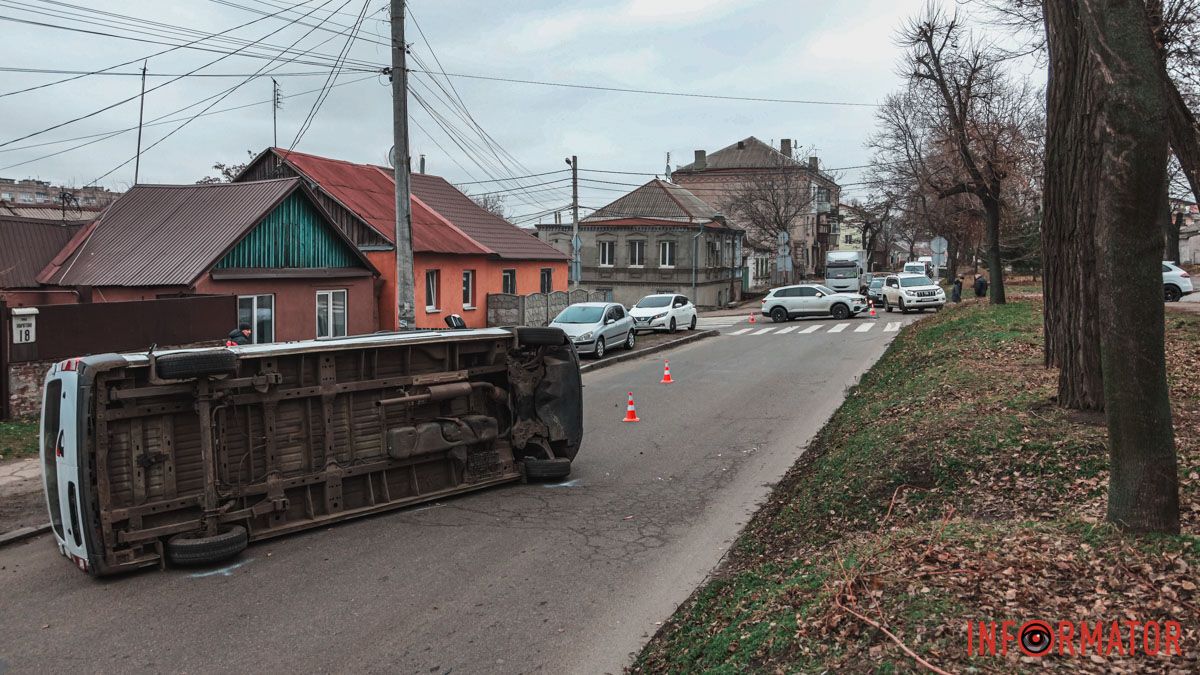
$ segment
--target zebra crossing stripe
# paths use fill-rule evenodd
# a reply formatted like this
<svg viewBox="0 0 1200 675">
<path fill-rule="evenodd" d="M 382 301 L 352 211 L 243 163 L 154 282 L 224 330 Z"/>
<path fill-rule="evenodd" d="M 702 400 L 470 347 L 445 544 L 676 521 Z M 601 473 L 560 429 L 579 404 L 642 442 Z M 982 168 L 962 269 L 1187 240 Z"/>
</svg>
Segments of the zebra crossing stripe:
<svg viewBox="0 0 1200 675">
<path fill-rule="evenodd" d="M 756 336 L 765 334 L 770 332 L 775 329 L 772 327 L 767 327 L 769 328 L 764 328 L 757 331 L 751 334 Z"/>
<path fill-rule="evenodd" d="M 801 330 L 799 334 L 810 334 L 816 332 L 822 325 L 813 325 Z"/>
<path fill-rule="evenodd" d="M 883 331 L 888 332 L 897 332 L 900 330 L 902 323 L 900 322 L 889 322 Z"/>
<path fill-rule="evenodd" d="M 854 332 L 858 333 L 862 333 L 869 332 L 873 328 L 874 324 L 872 323 L 863 323 L 855 328 Z"/>
<path fill-rule="evenodd" d="M 798 329 L 798 326 L 789 326 L 791 327 L 786 327 L 779 330 L 777 334 L 785 334 L 789 333 Z"/>
<path fill-rule="evenodd" d="M 828 333 L 839 333 L 843 331 L 851 325 L 848 323 L 840 323 L 835 325 L 829 329 Z"/>
<path fill-rule="evenodd" d="M 745 328 L 737 331 L 732 332 L 731 335 L 741 335 L 749 332 L 754 329 L 750 328 Z"/>
</svg>

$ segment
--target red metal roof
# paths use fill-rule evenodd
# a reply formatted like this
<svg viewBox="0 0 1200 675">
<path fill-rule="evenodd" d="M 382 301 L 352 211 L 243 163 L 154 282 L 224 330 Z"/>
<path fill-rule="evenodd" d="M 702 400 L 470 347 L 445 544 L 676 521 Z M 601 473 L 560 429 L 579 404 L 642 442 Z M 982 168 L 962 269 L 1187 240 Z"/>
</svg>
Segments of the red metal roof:
<svg viewBox="0 0 1200 675">
<path fill-rule="evenodd" d="M 37 275 L 62 249 L 83 226 L 79 221 L 60 222 L 37 218 L 28 218 L 0 215 L 0 288 L 38 288 Z"/>
<path fill-rule="evenodd" d="M 411 174 L 413 205 L 413 251 L 458 254 L 484 254 L 512 260 L 568 260 L 567 256 L 548 244 L 481 207 L 443 178 L 426 174 Z M 352 163 L 274 147 L 274 152 L 394 243 L 394 180 L 391 169 L 374 165 Z"/>
<path fill-rule="evenodd" d="M 395 182 L 388 170 L 374 165 L 358 164 L 275 148 L 277 154 L 344 206 L 368 223 L 390 242 L 394 243 L 395 212 Z M 413 251 L 469 255 L 487 255 L 493 252 L 437 214 L 426 204 L 414 198 L 412 214 Z"/>
</svg>

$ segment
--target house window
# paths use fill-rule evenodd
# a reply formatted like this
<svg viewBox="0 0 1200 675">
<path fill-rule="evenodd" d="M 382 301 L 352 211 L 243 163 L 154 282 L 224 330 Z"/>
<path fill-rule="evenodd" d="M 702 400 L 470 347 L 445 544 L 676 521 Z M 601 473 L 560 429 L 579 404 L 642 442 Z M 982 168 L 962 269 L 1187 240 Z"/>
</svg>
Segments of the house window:
<svg viewBox="0 0 1200 675">
<path fill-rule="evenodd" d="M 540 291 L 544 294 L 549 293 L 553 290 L 552 275 L 552 268 L 542 268 L 540 271 Z"/>
<path fill-rule="evenodd" d="M 631 267 L 643 267 L 645 262 L 645 241 L 637 240 L 629 241 L 629 253 L 630 251 L 629 263 Z"/>
<path fill-rule="evenodd" d="M 347 290 L 329 290 L 316 292 L 316 308 L 317 338 L 344 337 L 347 333 L 346 325 L 347 307 Z"/>
<path fill-rule="evenodd" d="M 709 241 L 707 244 L 707 267 L 714 267 L 719 266 L 720 250 L 717 242 L 713 241 Z"/>
<path fill-rule="evenodd" d="M 439 312 L 440 270 L 427 270 L 425 277 L 425 288 L 426 312 Z"/>
<path fill-rule="evenodd" d="M 475 285 L 475 274 L 474 270 L 463 270 L 462 299 L 463 309 L 474 309 Z"/>
<path fill-rule="evenodd" d="M 844 243 L 847 244 L 852 244 L 853 242 L 853 235 L 845 235 L 844 238 Z"/>
<path fill-rule="evenodd" d="M 675 265 L 675 242 L 671 241 L 661 241 L 659 244 L 659 267 L 673 268 Z"/>
<path fill-rule="evenodd" d="M 508 294 L 517 294 L 516 269 L 506 269 L 502 271 L 502 292 Z"/>
<path fill-rule="evenodd" d="M 275 341 L 274 332 L 274 295 L 268 294 L 264 295 L 238 296 L 238 324 L 249 324 L 252 328 L 251 342 L 255 344 L 271 343 Z"/>
<path fill-rule="evenodd" d="M 610 267 L 614 265 L 615 255 L 615 242 L 611 241 L 599 241 L 600 262 L 600 266 L 605 266 Z"/>
</svg>

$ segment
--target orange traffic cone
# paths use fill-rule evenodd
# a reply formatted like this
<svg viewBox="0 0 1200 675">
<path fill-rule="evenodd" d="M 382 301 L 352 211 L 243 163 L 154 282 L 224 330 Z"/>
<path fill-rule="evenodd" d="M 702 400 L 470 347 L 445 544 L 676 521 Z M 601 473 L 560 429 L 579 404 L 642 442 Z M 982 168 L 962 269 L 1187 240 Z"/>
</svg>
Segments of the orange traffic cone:
<svg viewBox="0 0 1200 675">
<path fill-rule="evenodd" d="M 640 422 L 636 412 L 632 392 L 629 392 L 628 397 L 627 412 L 625 417 L 622 421 L 627 423 L 634 422 Z"/>
<path fill-rule="evenodd" d="M 752 313 L 749 318 L 749 322 L 750 324 L 754 324 L 756 323 L 756 319 L 754 314 Z"/>
<path fill-rule="evenodd" d="M 877 318 L 877 316 L 873 302 L 869 301 L 870 310 L 868 315 L 872 318 Z"/>
<path fill-rule="evenodd" d="M 671 376 L 669 365 L 669 361 L 664 361 L 664 372 L 663 377 L 660 383 L 665 384 L 671 384 L 674 382 Z"/>
</svg>

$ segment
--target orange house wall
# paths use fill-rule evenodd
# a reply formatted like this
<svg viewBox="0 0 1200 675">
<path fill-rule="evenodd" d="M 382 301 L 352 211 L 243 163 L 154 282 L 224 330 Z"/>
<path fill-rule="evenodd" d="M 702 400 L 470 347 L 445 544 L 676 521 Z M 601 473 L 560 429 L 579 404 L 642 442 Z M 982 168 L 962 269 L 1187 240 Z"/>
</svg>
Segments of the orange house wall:
<svg viewBox="0 0 1200 675">
<path fill-rule="evenodd" d="M 445 328 L 444 317 L 459 313 L 470 328 L 482 328 L 487 326 L 486 298 L 488 293 L 502 293 L 503 269 L 515 269 L 517 273 L 517 293 L 523 295 L 540 291 L 540 271 L 545 268 L 552 269 L 552 290 L 567 291 L 567 263 L 563 261 L 503 261 L 481 256 L 466 256 L 417 253 L 415 257 L 414 266 L 416 305 L 416 323 L 418 328 Z M 426 272 L 434 269 L 439 271 L 439 287 L 438 312 L 426 311 L 425 283 Z M 475 270 L 474 309 L 464 309 L 462 302 L 462 275 L 464 270 Z"/>
</svg>

